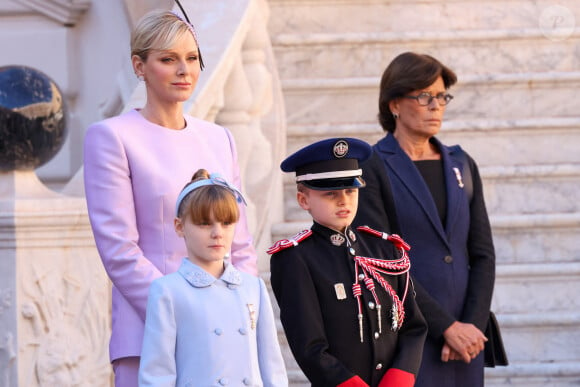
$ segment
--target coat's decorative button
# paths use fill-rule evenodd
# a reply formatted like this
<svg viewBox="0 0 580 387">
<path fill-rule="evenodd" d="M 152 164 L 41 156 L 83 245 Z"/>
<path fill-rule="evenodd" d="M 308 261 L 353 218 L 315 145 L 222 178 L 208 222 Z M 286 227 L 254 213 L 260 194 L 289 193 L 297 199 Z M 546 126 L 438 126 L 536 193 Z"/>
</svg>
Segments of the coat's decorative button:
<svg viewBox="0 0 580 387">
<path fill-rule="evenodd" d="M 448 264 L 452 263 L 453 261 L 453 257 L 449 255 L 448 255 L 444 257 L 444 262 Z"/>
</svg>

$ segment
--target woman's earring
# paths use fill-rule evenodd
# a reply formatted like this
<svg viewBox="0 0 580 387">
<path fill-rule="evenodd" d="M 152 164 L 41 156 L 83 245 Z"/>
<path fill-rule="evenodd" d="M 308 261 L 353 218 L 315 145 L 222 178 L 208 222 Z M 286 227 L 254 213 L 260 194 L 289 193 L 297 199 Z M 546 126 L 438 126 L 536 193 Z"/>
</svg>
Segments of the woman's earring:
<svg viewBox="0 0 580 387">
<path fill-rule="evenodd" d="M 398 113 L 393 113 L 393 115 L 392 113 L 393 117 L 395 120 L 399 118 L 399 117 Z"/>
<path fill-rule="evenodd" d="M 139 81 L 142 81 L 140 82 L 144 81 L 144 76 L 142 75 L 138 75 L 137 77 Z"/>
</svg>

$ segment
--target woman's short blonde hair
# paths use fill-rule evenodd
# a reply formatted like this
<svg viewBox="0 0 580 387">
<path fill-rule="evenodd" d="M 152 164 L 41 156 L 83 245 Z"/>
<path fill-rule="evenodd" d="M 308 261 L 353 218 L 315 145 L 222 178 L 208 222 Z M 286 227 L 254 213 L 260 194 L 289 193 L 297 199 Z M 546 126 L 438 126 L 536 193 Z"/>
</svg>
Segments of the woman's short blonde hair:
<svg viewBox="0 0 580 387">
<path fill-rule="evenodd" d="M 195 34 L 191 25 L 172 12 L 168 11 L 155 10 L 148 13 L 139 20 L 131 35 L 131 56 L 136 55 L 140 57 L 143 61 L 146 61 L 151 50 L 166 50 L 172 47 L 176 40 L 184 34 L 189 33 L 193 35 L 198 47 L 198 53 L 201 60 L 201 55 Z"/>
</svg>

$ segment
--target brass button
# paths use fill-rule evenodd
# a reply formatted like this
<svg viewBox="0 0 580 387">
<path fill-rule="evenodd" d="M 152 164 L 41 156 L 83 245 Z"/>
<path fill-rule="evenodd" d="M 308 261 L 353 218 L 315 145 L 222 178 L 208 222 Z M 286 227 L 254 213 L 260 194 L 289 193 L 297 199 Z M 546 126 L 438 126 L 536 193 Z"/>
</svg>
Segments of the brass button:
<svg viewBox="0 0 580 387">
<path fill-rule="evenodd" d="M 449 255 L 448 255 L 444 257 L 444 262 L 448 264 L 452 263 L 453 261 L 453 257 Z"/>
</svg>

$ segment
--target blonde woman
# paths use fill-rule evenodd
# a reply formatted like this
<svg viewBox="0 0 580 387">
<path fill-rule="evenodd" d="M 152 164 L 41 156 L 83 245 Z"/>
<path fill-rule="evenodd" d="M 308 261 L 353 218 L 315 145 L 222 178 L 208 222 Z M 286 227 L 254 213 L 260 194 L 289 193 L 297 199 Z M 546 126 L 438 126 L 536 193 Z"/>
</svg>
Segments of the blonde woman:
<svg viewBox="0 0 580 387">
<path fill-rule="evenodd" d="M 230 132 L 223 127 L 183 114 L 183 104 L 193 93 L 203 64 L 193 25 L 171 12 L 155 11 L 144 16 L 137 24 L 131 38 L 131 59 L 136 76 L 146 84 L 147 101 L 143 107 L 91 125 L 86 134 L 84 149 L 85 189 L 90 219 L 97 247 L 106 270 L 113 284 L 112 305 L 112 335 L 110 343 L 110 356 L 115 373 L 115 383 L 117 387 L 137 386 L 139 364 L 149 286 L 157 278 L 176 271 L 187 252 L 183 243 L 173 230 L 174 206 L 183 181 L 187 181 L 197 169 L 202 166 L 218 173 L 237 187 L 241 186 L 234 140 Z M 257 274 L 256 257 L 246 220 L 244 208 L 240 208 L 240 220 L 235 229 L 230 260 L 238 269 L 253 274 Z"/>
</svg>

